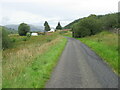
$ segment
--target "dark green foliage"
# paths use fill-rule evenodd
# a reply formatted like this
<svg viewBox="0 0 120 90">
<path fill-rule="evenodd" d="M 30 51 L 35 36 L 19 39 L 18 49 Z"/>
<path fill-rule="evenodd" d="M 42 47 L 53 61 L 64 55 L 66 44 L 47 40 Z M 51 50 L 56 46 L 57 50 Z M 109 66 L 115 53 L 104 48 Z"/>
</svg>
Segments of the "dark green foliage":
<svg viewBox="0 0 120 90">
<path fill-rule="evenodd" d="M 50 27 L 47 21 L 46 20 L 44 24 L 45 28 L 45 31 L 50 31 Z"/>
<path fill-rule="evenodd" d="M 118 26 L 118 14 L 108 14 L 103 17 L 101 17 L 101 21 L 103 22 L 103 28 L 106 29 L 117 28 Z"/>
<path fill-rule="evenodd" d="M 57 27 L 56 25 L 56 30 L 62 30 L 62 26 L 61 26 L 59 21 Z"/>
<path fill-rule="evenodd" d="M 24 23 L 21 23 L 18 28 L 18 32 L 20 36 L 26 36 L 27 32 L 31 31 L 30 30 L 30 26 Z"/>
<path fill-rule="evenodd" d="M 118 14 L 118 28 L 120 28 L 120 11 Z"/>
<path fill-rule="evenodd" d="M 90 35 L 95 35 L 97 33 L 101 32 L 101 31 L 106 29 L 107 30 L 115 28 L 120 28 L 120 17 L 119 19 L 120 15 L 119 17 L 120 14 L 118 13 L 115 13 L 111 14 L 101 15 L 97 15 L 91 14 L 90 16 L 76 20 L 73 22 L 64 27 L 64 28 L 71 29 L 72 29 L 73 34 L 71 35 L 74 37 L 84 37 Z"/>
<path fill-rule="evenodd" d="M 77 32 L 80 34 L 78 34 L 79 36 L 77 37 L 82 37 L 89 36 L 91 33 L 89 29 L 85 27 L 80 27 L 78 28 L 82 31 Z"/>
<path fill-rule="evenodd" d="M 101 25 L 99 21 L 97 20 L 95 15 L 90 15 L 89 17 L 81 19 L 76 25 L 75 23 L 72 29 L 73 31 L 73 37 L 83 37 L 93 35 L 99 32 L 100 32 L 101 28 L 101 26 L 99 25 Z"/>
<path fill-rule="evenodd" d="M 2 33 L 2 49 L 6 49 L 10 47 L 11 47 L 11 41 L 9 37 L 8 38 L 8 33 L 5 27 L 2 27 L 2 31 L 1 29 Z"/>
<path fill-rule="evenodd" d="M 16 39 L 14 38 L 13 37 L 12 42 L 16 42 Z"/>
<path fill-rule="evenodd" d="M 0 51 L 2 48 L 2 27 L 0 25 Z"/>
<path fill-rule="evenodd" d="M 95 17 L 96 19 L 99 19 L 99 21 L 101 21 L 103 26 L 103 27 L 105 30 L 106 28 L 117 28 L 120 27 L 120 13 L 112 13 L 112 14 L 106 14 L 106 15 L 95 15 L 95 14 L 91 14 L 89 17 L 92 16 L 92 17 Z M 80 22 L 83 18 L 81 18 L 74 21 L 73 22 L 67 25 L 64 27 L 65 29 L 71 29 L 74 24 Z M 106 25 L 108 25 L 106 26 Z M 108 27 L 107 26 L 108 26 Z M 109 27 L 110 26 L 110 27 Z"/>
<path fill-rule="evenodd" d="M 79 24 L 78 25 L 77 23 L 73 25 L 72 30 L 73 31 L 72 36 L 78 38 L 76 37 L 80 37 L 81 31 L 80 33 L 79 27 L 80 29 Z"/>
</svg>

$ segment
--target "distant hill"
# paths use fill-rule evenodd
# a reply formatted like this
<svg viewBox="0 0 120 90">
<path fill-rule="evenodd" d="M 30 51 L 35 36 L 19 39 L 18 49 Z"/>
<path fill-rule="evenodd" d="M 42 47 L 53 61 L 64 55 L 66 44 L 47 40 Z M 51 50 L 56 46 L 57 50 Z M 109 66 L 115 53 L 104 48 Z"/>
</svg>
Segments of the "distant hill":
<svg viewBox="0 0 120 90">
<path fill-rule="evenodd" d="M 18 25 L 13 25 L 15 24 L 11 25 L 13 24 L 9 25 L 7 25 L 3 26 L 9 29 L 19 30 L 18 29 Z"/>
<path fill-rule="evenodd" d="M 33 31 L 43 31 L 45 29 L 43 28 L 45 27 L 41 26 L 29 25 L 32 32 Z"/>
<path fill-rule="evenodd" d="M 19 32 L 17 30 L 13 29 L 10 28 L 10 29 L 4 26 L 0 26 L 1 31 L 3 27 L 5 31 L 6 30 L 8 34 L 17 34 Z"/>
<path fill-rule="evenodd" d="M 31 25 L 29 24 L 31 31 L 43 31 L 44 29 L 44 27 L 43 26 L 39 26 Z M 20 25 L 10 24 L 12 25 L 6 25 L 4 26 L 11 30 L 18 30 L 18 26 Z"/>
</svg>

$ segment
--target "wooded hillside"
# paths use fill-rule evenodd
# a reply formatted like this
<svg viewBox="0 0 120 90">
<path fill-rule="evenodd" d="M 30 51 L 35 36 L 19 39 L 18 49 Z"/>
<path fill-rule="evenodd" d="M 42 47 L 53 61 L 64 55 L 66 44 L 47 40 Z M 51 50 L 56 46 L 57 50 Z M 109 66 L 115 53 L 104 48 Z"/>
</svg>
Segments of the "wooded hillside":
<svg viewBox="0 0 120 90">
<path fill-rule="evenodd" d="M 92 14 L 87 17 L 86 17 L 76 20 L 69 24 L 64 27 L 64 28 L 68 29 L 72 29 L 73 33 L 73 37 L 83 37 L 87 36 L 94 35 L 97 33 L 101 32 L 103 30 L 109 30 L 115 28 L 120 28 L 120 26 L 119 13 L 111 13 L 113 14 L 99 15 Z"/>
</svg>

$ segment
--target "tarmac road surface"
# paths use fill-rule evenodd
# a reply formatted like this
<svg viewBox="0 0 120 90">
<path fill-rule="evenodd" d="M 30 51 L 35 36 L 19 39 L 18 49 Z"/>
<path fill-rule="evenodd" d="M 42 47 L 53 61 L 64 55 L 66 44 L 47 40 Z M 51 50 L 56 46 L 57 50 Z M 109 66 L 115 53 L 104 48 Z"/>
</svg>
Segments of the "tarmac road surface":
<svg viewBox="0 0 120 90">
<path fill-rule="evenodd" d="M 47 82 L 46 87 L 47 88 L 118 88 L 118 77 L 106 63 L 95 53 L 89 48 L 78 40 L 77 40 L 73 38 L 68 38 L 67 36 L 68 41 L 66 46 L 55 69 L 54 68 L 53 72 L 51 76 L 51 79 Z"/>
</svg>

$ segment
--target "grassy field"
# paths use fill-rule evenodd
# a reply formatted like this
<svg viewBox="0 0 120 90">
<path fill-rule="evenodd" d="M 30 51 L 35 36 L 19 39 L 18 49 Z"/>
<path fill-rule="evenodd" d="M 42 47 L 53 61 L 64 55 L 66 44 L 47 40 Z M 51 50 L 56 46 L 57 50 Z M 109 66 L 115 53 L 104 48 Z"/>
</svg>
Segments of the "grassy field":
<svg viewBox="0 0 120 90">
<path fill-rule="evenodd" d="M 65 46 L 67 41 L 63 36 L 72 37 L 71 34 L 71 32 L 58 32 L 51 35 L 43 35 L 36 37 L 28 37 L 22 36 L 14 35 L 16 34 L 8 36 L 10 37 L 13 44 L 11 48 L 7 49 L 2 52 L 3 59 L 2 63 L 3 69 L 2 67 L 3 73 L 3 83 L 2 87 L 5 88 L 44 88 L 46 82 L 50 77 L 51 73 L 57 62 Z M 104 31 L 96 35 L 90 37 L 80 38 L 78 39 L 87 45 L 93 50 L 101 57 L 105 60 L 105 62 L 109 64 L 117 74 L 118 72 L 118 36 L 119 35 Z"/>
<path fill-rule="evenodd" d="M 2 87 L 2 50 L 0 50 L 0 90 Z"/>
<path fill-rule="evenodd" d="M 72 32 L 70 31 L 62 31 L 58 33 L 61 34 L 63 36 L 68 37 L 72 37 Z"/>
<path fill-rule="evenodd" d="M 105 31 L 104 31 L 100 33 L 99 34 L 88 37 L 83 38 L 79 38 L 79 40 L 88 46 L 94 51 L 103 59 L 104 59 L 106 63 L 107 63 L 112 67 L 113 71 L 117 73 L 118 75 L 118 35 L 116 34 Z"/>
<path fill-rule="evenodd" d="M 2 49 L 1 51 L 2 47 L 2 27 L 0 27 L 0 90 L 2 87 Z"/>
<path fill-rule="evenodd" d="M 52 70 L 55 66 L 66 44 L 66 41 L 68 41 L 57 33 L 52 34 L 54 35 L 49 35 L 34 37 L 21 37 L 17 35 L 10 35 L 9 37 L 12 39 L 13 45 L 14 46 L 9 49 L 5 49 L 7 50 L 3 51 L 3 83 L 2 87 L 5 88 L 43 88 L 46 82 L 50 77 L 51 72 Z"/>
</svg>

